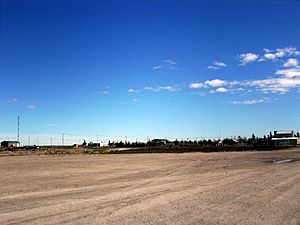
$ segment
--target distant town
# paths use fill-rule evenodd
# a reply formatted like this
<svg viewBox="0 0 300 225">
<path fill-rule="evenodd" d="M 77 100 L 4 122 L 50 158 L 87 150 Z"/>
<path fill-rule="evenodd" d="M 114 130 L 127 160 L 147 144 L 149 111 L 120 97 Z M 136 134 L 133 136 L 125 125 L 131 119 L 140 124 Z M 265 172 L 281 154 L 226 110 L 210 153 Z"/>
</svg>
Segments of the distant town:
<svg viewBox="0 0 300 225">
<path fill-rule="evenodd" d="M 258 137 L 253 134 L 250 138 L 239 136 L 236 138 L 228 138 L 213 140 L 209 139 L 197 140 L 176 140 L 178 139 L 172 141 L 167 139 L 153 139 L 146 142 L 137 141 L 133 142 L 127 141 L 117 141 L 109 140 L 107 144 L 96 142 L 88 142 L 88 143 L 84 140 L 82 144 L 75 143 L 72 145 L 43 145 L 43 147 L 54 147 L 93 148 L 109 147 L 110 148 L 149 148 L 160 147 L 169 148 L 192 147 L 215 146 L 219 147 L 226 146 L 235 146 L 239 147 L 248 146 L 253 146 L 257 147 L 260 146 L 265 147 L 288 146 L 293 146 L 300 145 L 300 133 L 293 130 L 277 130 L 279 131 L 270 132 L 269 134 L 262 137 Z M 23 145 L 20 141 L 16 140 L 5 140 L 1 142 L 1 148 L 36 148 L 41 147 L 38 145 Z"/>
</svg>

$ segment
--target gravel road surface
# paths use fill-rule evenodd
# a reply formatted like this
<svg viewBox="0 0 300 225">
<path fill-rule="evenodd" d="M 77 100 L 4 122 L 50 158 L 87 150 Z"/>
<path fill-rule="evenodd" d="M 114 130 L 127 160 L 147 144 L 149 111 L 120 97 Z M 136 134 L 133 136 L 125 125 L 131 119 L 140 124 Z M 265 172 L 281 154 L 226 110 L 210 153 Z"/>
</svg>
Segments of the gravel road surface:
<svg viewBox="0 0 300 225">
<path fill-rule="evenodd" d="M 199 224 L 203 225 L 222 224 L 254 224 L 275 225 L 300 224 L 300 160 L 300 147 L 289 150 L 262 152 L 205 153 L 164 154 L 95 155 L 40 156 L 36 155 L 0 157 L 0 224 L 114 224 L 118 225 L 123 224 L 133 225 L 138 224 Z M 282 160 L 289 163 L 272 163 L 274 160 Z"/>
</svg>

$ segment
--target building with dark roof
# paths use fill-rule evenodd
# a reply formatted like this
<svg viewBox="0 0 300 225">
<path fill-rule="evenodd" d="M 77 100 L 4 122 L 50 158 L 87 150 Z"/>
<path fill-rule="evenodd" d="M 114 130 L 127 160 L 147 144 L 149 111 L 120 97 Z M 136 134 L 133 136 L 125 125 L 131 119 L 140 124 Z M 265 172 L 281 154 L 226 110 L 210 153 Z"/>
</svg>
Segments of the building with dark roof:
<svg viewBox="0 0 300 225">
<path fill-rule="evenodd" d="M 20 147 L 20 142 L 16 141 L 2 141 L 1 143 L 1 147 L 7 148 Z"/>
</svg>

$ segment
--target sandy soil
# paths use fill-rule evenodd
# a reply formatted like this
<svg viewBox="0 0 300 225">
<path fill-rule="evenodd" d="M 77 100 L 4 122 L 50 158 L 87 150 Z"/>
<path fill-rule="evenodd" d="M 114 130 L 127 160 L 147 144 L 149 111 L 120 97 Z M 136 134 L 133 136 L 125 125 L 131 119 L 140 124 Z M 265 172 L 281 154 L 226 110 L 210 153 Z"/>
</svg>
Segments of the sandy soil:
<svg viewBox="0 0 300 225">
<path fill-rule="evenodd" d="M 282 164 L 271 163 L 272 160 L 289 158 L 300 159 L 300 148 L 282 151 L 264 152 L 215 153 L 157 154 L 115 155 L 96 155 L 40 156 L 36 155 L 26 156 L 12 156 L 0 157 L 0 224 L 145 224 L 268 224 L 272 225 L 293 224 L 300 225 L 300 161 Z"/>
</svg>

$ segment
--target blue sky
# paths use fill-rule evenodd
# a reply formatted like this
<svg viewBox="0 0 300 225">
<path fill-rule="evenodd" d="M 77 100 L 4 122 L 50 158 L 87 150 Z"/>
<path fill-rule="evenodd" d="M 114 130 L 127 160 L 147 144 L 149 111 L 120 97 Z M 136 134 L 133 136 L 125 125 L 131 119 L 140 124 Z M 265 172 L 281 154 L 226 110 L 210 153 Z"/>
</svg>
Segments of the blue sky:
<svg viewBox="0 0 300 225">
<path fill-rule="evenodd" d="M 94 140 L 98 133 L 99 138 L 116 139 L 142 139 L 158 137 L 179 138 L 213 138 L 238 135 L 249 136 L 254 133 L 260 136 L 278 129 L 290 129 L 299 130 L 300 124 L 298 117 L 300 109 L 300 1 L 263 1 L 259 0 L 231 1 L 87 1 L 62 0 L 40 1 L 2 0 L 1 4 L 0 119 L 0 139 L 16 137 L 16 119 L 19 112 L 21 119 L 21 138 L 25 143 L 28 135 L 40 136 L 46 143 L 51 136 L 59 143 L 61 133 L 68 135 L 71 143 L 85 137 Z"/>
</svg>

